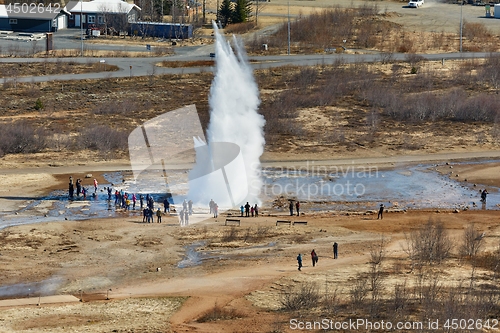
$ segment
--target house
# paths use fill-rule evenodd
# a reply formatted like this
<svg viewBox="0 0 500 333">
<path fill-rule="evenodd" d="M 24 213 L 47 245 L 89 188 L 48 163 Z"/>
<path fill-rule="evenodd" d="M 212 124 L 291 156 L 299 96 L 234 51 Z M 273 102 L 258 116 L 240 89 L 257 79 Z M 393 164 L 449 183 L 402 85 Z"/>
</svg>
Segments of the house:
<svg viewBox="0 0 500 333">
<path fill-rule="evenodd" d="M 129 23 L 138 21 L 141 10 L 139 7 L 134 4 L 130 4 L 121 0 L 94 0 L 89 2 L 79 1 L 69 1 L 65 7 L 65 10 L 71 14 L 68 21 L 68 28 L 81 28 L 85 29 L 93 27 L 109 28 L 111 27 L 118 31 L 125 30 Z"/>
<path fill-rule="evenodd" d="M 133 35 L 173 39 L 187 39 L 193 37 L 193 27 L 191 24 L 171 23 L 149 22 L 136 22 L 130 24 L 131 35 Z"/>
<path fill-rule="evenodd" d="M 19 32 L 32 32 L 36 33 L 51 32 L 67 28 L 68 20 L 70 13 L 61 8 L 52 8 L 49 10 L 44 10 L 35 14 L 32 13 L 28 10 L 13 10 L 12 4 L 11 7 L 6 7 L 10 5 L 0 5 L 0 30 Z"/>
</svg>

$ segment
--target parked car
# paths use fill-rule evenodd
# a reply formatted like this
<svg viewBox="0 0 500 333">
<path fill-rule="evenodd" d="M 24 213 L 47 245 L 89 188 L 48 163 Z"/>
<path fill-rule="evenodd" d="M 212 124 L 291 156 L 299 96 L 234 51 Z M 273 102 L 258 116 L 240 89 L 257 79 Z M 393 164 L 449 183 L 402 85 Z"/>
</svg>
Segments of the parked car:
<svg viewBox="0 0 500 333">
<path fill-rule="evenodd" d="M 420 7 L 424 4 L 424 0 L 410 0 L 408 4 L 408 7 L 412 8 L 416 8 Z"/>
</svg>

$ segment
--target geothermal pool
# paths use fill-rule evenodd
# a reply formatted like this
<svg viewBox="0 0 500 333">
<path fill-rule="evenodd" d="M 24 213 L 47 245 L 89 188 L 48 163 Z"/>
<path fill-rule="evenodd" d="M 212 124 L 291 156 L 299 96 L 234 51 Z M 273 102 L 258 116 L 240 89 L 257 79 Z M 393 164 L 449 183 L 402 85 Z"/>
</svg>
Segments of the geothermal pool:
<svg viewBox="0 0 500 333">
<path fill-rule="evenodd" d="M 264 184 L 261 191 L 262 211 L 272 211 L 271 203 L 276 197 L 283 196 L 309 202 L 308 208 L 313 211 L 326 210 L 353 210 L 376 209 L 376 203 L 384 203 L 387 207 L 394 206 L 403 209 L 416 209 L 429 208 L 452 209 L 467 206 L 471 209 L 499 209 L 500 193 L 498 188 L 487 187 L 489 193 L 486 206 L 481 206 L 479 190 L 485 187 L 479 184 L 475 187 L 469 184 L 459 182 L 435 171 L 435 165 L 419 165 L 408 167 L 399 167 L 389 170 L 357 170 L 348 169 L 332 172 L 323 172 L 277 169 L 263 169 L 261 173 Z M 167 189 L 176 194 L 181 201 L 188 196 L 187 171 L 178 171 L 170 173 L 168 179 L 168 187 L 161 173 L 154 171 L 145 171 L 135 183 L 130 172 L 117 172 L 105 174 L 108 184 L 102 184 L 95 198 L 89 196 L 86 201 L 81 198 L 69 201 L 66 189 L 55 191 L 46 196 L 30 199 L 20 198 L 18 208 L 14 211 L 3 212 L 0 216 L 0 228 L 16 225 L 42 222 L 114 217 L 126 214 L 141 216 L 138 199 L 135 211 L 124 212 L 114 206 L 114 190 L 119 189 L 129 193 L 151 194 L 156 202 L 155 207 L 163 207 L 162 203 Z M 110 186 L 114 189 L 111 202 L 107 200 L 108 196 L 104 188 Z M 208 213 L 208 202 L 205 207 L 195 208 L 195 212 Z M 478 207 L 472 207 L 474 202 Z"/>
</svg>

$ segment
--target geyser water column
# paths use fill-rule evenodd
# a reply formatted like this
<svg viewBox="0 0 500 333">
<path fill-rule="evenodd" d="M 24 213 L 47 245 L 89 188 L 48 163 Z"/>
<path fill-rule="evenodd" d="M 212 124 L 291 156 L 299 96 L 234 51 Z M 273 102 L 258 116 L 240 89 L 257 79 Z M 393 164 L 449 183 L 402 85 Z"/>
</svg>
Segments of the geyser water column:
<svg viewBox="0 0 500 333">
<path fill-rule="evenodd" d="M 258 113 L 258 107 L 260 103 L 258 87 L 253 76 L 252 70 L 247 61 L 245 51 L 240 41 L 233 35 L 233 40 L 237 54 L 233 50 L 213 21 L 216 40 L 215 45 L 216 63 L 215 74 L 210 91 L 209 99 L 210 119 L 207 131 L 208 147 L 213 146 L 219 143 L 234 143 L 239 147 L 243 158 L 244 167 L 234 171 L 232 182 L 236 182 L 241 188 L 248 187 L 247 197 L 232 204 L 238 205 L 243 202 L 260 203 L 259 196 L 262 186 L 260 158 L 263 152 L 265 142 L 263 129 L 265 122 L 264 117 Z M 212 183 L 204 183 L 200 181 L 195 184 L 190 182 L 189 198 L 198 203 L 206 205 L 212 197 L 223 197 L 228 191 L 222 183 L 218 186 Z M 204 163 L 207 159 L 198 157 L 197 151 L 197 161 Z M 208 148 L 207 152 L 214 151 L 214 148 Z M 191 179 L 197 178 L 193 172 Z"/>
</svg>

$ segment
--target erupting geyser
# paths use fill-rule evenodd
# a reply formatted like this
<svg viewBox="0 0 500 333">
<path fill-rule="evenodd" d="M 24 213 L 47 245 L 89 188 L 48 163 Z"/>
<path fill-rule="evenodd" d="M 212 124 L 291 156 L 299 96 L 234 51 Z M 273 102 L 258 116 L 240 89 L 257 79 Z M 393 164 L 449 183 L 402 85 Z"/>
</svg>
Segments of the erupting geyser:
<svg viewBox="0 0 500 333">
<path fill-rule="evenodd" d="M 199 140 L 195 139 L 195 146 L 197 154 L 197 164 L 190 174 L 190 187 L 188 197 L 196 203 L 205 205 L 212 199 L 217 202 L 220 207 L 229 207 L 248 201 L 252 203 L 260 203 L 259 196 L 262 185 L 260 160 L 265 144 L 263 129 L 265 121 L 262 115 L 257 112 L 260 103 L 258 87 L 253 76 L 252 70 L 248 64 L 245 51 L 240 41 L 233 35 L 233 41 L 237 55 L 233 50 L 230 45 L 220 33 L 214 21 L 213 25 L 216 38 L 215 46 L 216 62 L 215 76 L 211 88 L 209 97 L 210 119 L 207 131 L 208 146 Z M 209 171 L 216 171 L 222 168 L 223 172 L 217 176 Z M 201 178 L 202 173 L 207 176 Z M 224 164 L 229 166 L 224 168 Z"/>
</svg>

